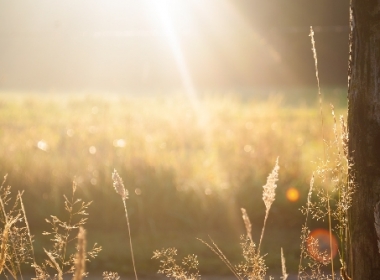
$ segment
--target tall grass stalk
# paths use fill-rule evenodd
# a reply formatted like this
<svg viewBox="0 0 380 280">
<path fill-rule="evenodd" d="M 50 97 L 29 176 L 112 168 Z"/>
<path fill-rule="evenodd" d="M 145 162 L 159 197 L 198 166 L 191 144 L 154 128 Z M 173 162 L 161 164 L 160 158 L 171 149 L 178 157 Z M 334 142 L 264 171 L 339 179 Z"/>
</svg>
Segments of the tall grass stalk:
<svg viewBox="0 0 380 280">
<path fill-rule="evenodd" d="M 246 210 L 241 207 L 243 221 L 246 229 L 246 236 L 241 236 L 241 249 L 242 247 L 244 261 L 235 266 L 231 263 L 213 240 L 209 237 L 211 244 L 201 239 L 197 239 L 209 247 L 211 251 L 215 253 L 239 280 L 248 279 L 257 280 L 261 280 L 265 279 L 267 268 L 265 264 L 264 256 L 260 256 L 260 247 L 263 237 L 266 223 L 270 209 L 275 199 L 275 190 L 277 187 L 276 183 L 278 180 L 278 176 L 279 166 L 277 157 L 275 165 L 272 171 L 268 176 L 266 185 L 263 186 L 263 200 L 266 207 L 266 213 L 260 239 L 259 245 L 256 250 L 256 245 L 253 241 L 252 236 L 252 226 Z M 283 279 L 287 278 L 285 266 L 285 260 L 282 253 L 281 258 L 283 275 Z"/>
<path fill-rule="evenodd" d="M 281 263 L 282 273 L 282 277 L 280 277 L 284 280 L 288 280 L 287 279 L 289 275 L 288 273 L 287 275 L 286 268 L 285 259 L 283 251 L 283 249 L 281 246 Z"/>
<path fill-rule="evenodd" d="M 197 239 L 200 241 L 204 244 L 222 260 L 224 264 L 228 267 L 238 280 L 243 280 L 243 276 L 242 278 L 238 273 L 236 269 L 227 258 L 223 252 L 220 249 L 211 237 L 209 235 L 209 238 L 211 242 L 211 244 L 201 239 Z"/>
<path fill-rule="evenodd" d="M 318 66 L 317 52 L 316 49 L 314 35 L 314 31 L 312 26 L 310 26 L 310 33 L 309 35 L 311 38 L 312 49 L 315 66 L 315 72 L 317 81 L 318 93 L 319 105 L 321 121 L 321 130 L 323 145 L 324 152 L 324 156 L 326 156 L 325 138 L 324 131 L 324 120 L 323 116 L 322 99 L 322 95 L 321 91 L 319 75 Z"/>
<path fill-rule="evenodd" d="M 4 228 L 2 235 L 2 239 L 0 253 L 0 274 L 1 274 L 4 268 L 5 267 L 6 267 L 5 263 L 7 259 L 8 256 L 7 255 L 8 241 L 10 233 L 10 230 L 13 224 L 16 223 L 20 216 L 21 215 L 17 215 L 14 219 L 10 220 L 8 220 Z"/>
<path fill-rule="evenodd" d="M 0 198 L 0 203 L 3 214 L 4 214 L 5 224 L 2 234 L 2 239 L 0 250 L 0 274 L 1 274 L 4 268 L 5 263 L 6 259 L 6 252 L 8 239 L 10 226 L 9 225 L 7 214 L 6 214 L 3 201 L 1 197 Z M 3 185 L 5 181 L 6 180 L 6 176 L 5 175 Z"/>
<path fill-rule="evenodd" d="M 313 175 L 310 181 L 310 185 L 308 194 L 307 198 L 307 202 L 305 212 L 305 222 L 301 230 L 301 250 L 299 263 L 298 274 L 297 279 L 300 280 L 302 271 L 303 270 L 302 265 L 303 258 L 306 253 L 306 249 L 305 245 L 307 241 L 308 235 L 309 234 L 307 225 L 308 223 L 309 216 L 311 205 L 311 198 L 313 190 L 314 180 L 314 175 Z"/>
<path fill-rule="evenodd" d="M 77 246 L 77 253 L 75 259 L 75 272 L 73 280 L 82 280 L 85 274 L 86 251 L 86 232 L 82 226 L 80 226 L 77 238 L 78 239 Z"/>
<path fill-rule="evenodd" d="M 35 258 L 35 254 L 33 244 L 33 237 L 32 237 L 29 225 L 27 218 L 25 209 L 24 204 L 22 198 L 22 193 L 18 192 L 18 197 L 20 202 L 21 210 L 24 218 L 25 226 L 26 224 L 27 234 L 29 239 L 31 252 L 32 252 L 33 265 L 32 265 L 36 271 L 36 266 L 37 264 Z M 36 273 L 37 275 L 37 272 Z"/>
<path fill-rule="evenodd" d="M 318 89 L 319 103 L 320 108 L 321 126 L 322 139 L 323 143 L 324 155 L 324 159 L 326 162 L 326 149 L 325 145 L 324 126 L 324 122 L 322 104 L 322 96 L 321 92 L 319 75 L 318 66 L 317 51 L 316 51 L 314 35 L 314 31 L 312 26 L 310 26 L 310 34 L 312 46 L 313 56 L 315 64 L 315 70 L 317 82 Z M 329 192 L 327 189 L 327 197 L 328 219 L 329 230 L 330 252 L 331 265 L 332 275 L 332 279 L 334 280 L 334 266 L 333 262 L 332 231 L 331 216 L 330 199 Z"/>
<path fill-rule="evenodd" d="M 14 218 L 8 216 L 8 213 L 6 212 L 3 199 L 2 199 L 0 195 L 0 204 L 2 212 L 3 212 L 5 224 L 4 227 L 2 234 L 0 252 L 0 275 L 4 269 L 5 268 L 12 274 L 14 278 L 18 276 L 14 275 L 17 274 L 14 267 L 14 263 L 12 262 L 11 261 L 12 268 L 10 269 L 7 267 L 6 262 L 8 258 L 11 259 L 11 256 L 8 255 L 8 241 L 11 234 L 11 228 L 18 220 L 21 215 L 19 214 Z M 20 272 L 20 262 L 17 260 L 17 253 L 14 253 L 14 257 L 16 258 L 16 263 L 18 271 Z M 5 183 L 7 176 L 8 175 L 4 176 L 4 180 L 1 186 L 3 187 Z M 14 249 L 14 245 L 11 238 L 10 242 L 11 244 L 11 249 Z"/>
<path fill-rule="evenodd" d="M 112 173 L 113 185 L 115 190 L 122 198 L 123 203 L 126 216 L 127 225 L 129 237 L 129 241 L 131 254 L 132 261 L 135 277 L 136 280 L 138 280 L 136 269 L 134 256 L 133 249 L 131 234 L 130 225 L 127 209 L 126 204 L 126 200 L 128 197 L 128 192 L 125 187 L 123 183 L 122 179 L 119 175 L 116 170 Z"/>
<path fill-rule="evenodd" d="M 44 250 L 44 251 L 50 260 L 50 261 L 52 265 L 56 270 L 58 274 L 57 276 L 58 280 L 63 280 L 63 272 L 60 266 L 52 254 L 53 253 L 51 253 L 45 249 Z"/>
</svg>

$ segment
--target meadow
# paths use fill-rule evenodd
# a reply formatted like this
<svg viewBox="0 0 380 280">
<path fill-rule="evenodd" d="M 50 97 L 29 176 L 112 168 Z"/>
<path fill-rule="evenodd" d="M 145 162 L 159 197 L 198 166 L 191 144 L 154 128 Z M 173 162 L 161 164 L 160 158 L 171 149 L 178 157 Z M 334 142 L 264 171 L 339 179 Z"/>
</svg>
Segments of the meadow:
<svg viewBox="0 0 380 280">
<path fill-rule="evenodd" d="M 255 240 L 259 238 L 265 214 L 265 206 L 262 200 L 262 188 L 278 157 L 280 170 L 276 199 L 271 209 L 261 250 L 266 253 L 266 263 L 272 273 L 281 274 L 280 248 L 283 247 L 289 273 L 297 273 L 300 251 L 300 235 L 304 217 L 299 210 L 307 199 L 311 177 L 323 155 L 323 142 L 333 141 L 335 136 L 333 130 L 334 120 L 331 114 L 330 101 L 336 105 L 335 115 L 346 114 L 344 90 L 326 90 L 323 111 L 324 122 L 322 127 L 316 91 L 309 89 L 304 91 L 271 94 L 267 92 L 251 96 L 247 94 L 203 95 L 193 103 L 180 94 L 156 96 L 136 96 L 84 94 L 80 95 L 54 95 L 1 93 L 0 98 L 0 169 L 3 175 L 8 174 L 5 185 L 11 185 L 13 194 L 24 190 L 23 200 L 34 242 L 36 261 L 46 258 L 43 249 L 49 247 L 49 237 L 40 234 L 50 228 L 45 219 L 51 215 L 66 217 L 63 194 L 70 195 L 75 180 L 77 196 L 92 203 L 87 210 L 89 214 L 86 226 L 88 244 L 99 243 L 103 249 L 87 267 L 92 275 L 100 271 L 118 271 L 120 275 L 133 275 L 133 269 L 127 240 L 128 234 L 125 222 L 123 206 L 118 195 L 112 190 L 112 173 L 115 168 L 122 178 L 129 193 L 128 208 L 137 269 L 140 275 L 151 275 L 157 273 L 159 262 L 152 260 L 153 250 L 175 246 L 180 254 L 197 254 L 200 261 L 200 271 L 206 275 L 229 275 L 229 270 L 198 238 L 206 239 L 209 234 L 233 263 L 240 259 L 239 237 L 246 232 L 240 209 L 245 207 L 253 225 L 252 234 Z M 316 222 L 310 226 L 317 228 L 323 225 Z"/>
</svg>

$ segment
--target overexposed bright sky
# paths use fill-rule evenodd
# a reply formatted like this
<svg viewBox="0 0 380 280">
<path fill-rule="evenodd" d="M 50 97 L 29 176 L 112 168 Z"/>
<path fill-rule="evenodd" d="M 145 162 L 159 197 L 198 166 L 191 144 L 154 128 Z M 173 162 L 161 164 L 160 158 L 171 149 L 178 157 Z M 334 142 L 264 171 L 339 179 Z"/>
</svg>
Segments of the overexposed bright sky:
<svg viewBox="0 0 380 280">
<path fill-rule="evenodd" d="M 267 40 L 271 35 L 269 26 L 264 33 L 262 26 L 270 21 L 282 29 L 282 22 L 277 22 L 275 16 L 281 11 L 272 7 L 270 2 L 254 1 L 249 5 L 243 1 L 223 0 L 152 0 L 96 1 L 90 0 L 68 1 L 44 0 L 23 1 L 0 1 L 0 88 L 9 88 L 53 90 L 58 89 L 119 90 L 139 88 L 158 90 L 170 88 L 179 89 L 189 82 L 184 81 L 184 72 L 195 87 L 210 88 L 224 88 L 238 85 L 267 84 L 278 78 L 292 84 L 300 79 L 289 69 L 300 61 L 284 61 L 283 52 L 290 46 L 284 46 L 274 40 Z M 284 26 L 291 24 L 294 17 L 285 17 Z M 306 27 L 302 38 L 308 44 Z M 310 70 L 314 66 L 310 55 Z"/>
</svg>

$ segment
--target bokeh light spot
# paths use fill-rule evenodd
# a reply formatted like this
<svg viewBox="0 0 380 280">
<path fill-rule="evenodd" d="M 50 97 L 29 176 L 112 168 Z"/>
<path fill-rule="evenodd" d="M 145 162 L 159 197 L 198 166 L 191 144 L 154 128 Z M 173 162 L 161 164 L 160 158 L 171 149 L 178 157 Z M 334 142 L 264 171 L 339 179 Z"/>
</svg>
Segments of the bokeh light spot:
<svg viewBox="0 0 380 280">
<path fill-rule="evenodd" d="M 286 197 L 289 201 L 294 202 L 298 201 L 300 194 L 299 196 L 299 191 L 295 188 L 294 187 L 290 187 L 286 192 Z"/>
<path fill-rule="evenodd" d="M 74 133 L 74 130 L 72 129 L 67 129 L 67 131 L 66 132 L 68 137 L 73 137 Z"/>
<path fill-rule="evenodd" d="M 316 260 L 320 262 L 326 263 L 331 260 L 330 245 L 330 234 L 328 230 L 324 229 L 316 229 L 311 232 L 307 240 L 307 246 L 309 254 Z M 338 250 L 338 245 L 336 237 L 332 233 L 331 238 L 332 250 L 332 255 L 333 259 L 337 254 Z"/>
<path fill-rule="evenodd" d="M 252 148 L 252 146 L 250 145 L 245 145 L 244 147 L 244 151 L 248 153 L 251 152 Z"/>
<path fill-rule="evenodd" d="M 141 189 L 140 188 L 136 188 L 135 191 L 136 196 L 137 195 L 141 195 L 142 193 Z"/>
<path fill-rule="evenodd" d="M 212 194 L 212 190 L 210 188 L 206 188 L 204 192 L 205 192 L 205 195 L 211 195 Z"/>
<path fill-rule="evenodd" d="M 96 154 L 96 150 L 97 151 L 95 146 L 90 146 L 89 149 L 89 153 L 92 154 Z"/>
<path fill-rule="evenodd" d="M 119 147 L 121 148 L 126 146 L 126 141 L 123 139 L 115 139 L 113 142 L 114 147 Z"/>
<path fill-rule="evenodd" d="M 37 142 L 37 145 L 38 149 L 42 150 L 43 151 L 47 151 L 48 149 L 48 145 L 45 141 L 41 140 Z"/>
</svg>

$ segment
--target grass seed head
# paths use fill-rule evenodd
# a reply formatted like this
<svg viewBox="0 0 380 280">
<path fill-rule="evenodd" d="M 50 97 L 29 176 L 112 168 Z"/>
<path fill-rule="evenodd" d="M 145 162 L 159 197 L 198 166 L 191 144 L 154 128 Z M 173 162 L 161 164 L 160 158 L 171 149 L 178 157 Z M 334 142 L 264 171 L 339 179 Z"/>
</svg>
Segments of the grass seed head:
<svg viewBox="0 0 380 280">
<path fill-rule="evenodd" d="M 115 169 L 113 173 L 112 172 L 113 185 L 115 189 L 115 190 L 122 198 L 124 200 L 128 198 L 128 192 L 125 188 L 121 177 L 119 175 Z"/>
<path fill-rule="evenodd" d="M 271 206 L 275 199 L 275 190 L 277 187 L 276 183 L 278 180 L 278 170 L 279 172 L 278 158 L 277 158 L 275 166 L 271 173 L 268 176 L 266 185 L 263 186 L 263 200 L 265 204 L 267 212 L 269 210 Z"/>
<path fill-rule="evenodd" d="M 106 280 L 119 280 L 120 278 L 121 277 L 117 274 L 119 273 L 113 272 L 109 272 L 105 271 L 104 273 L 103 271 L 103 279 Z"/>
</svg>

